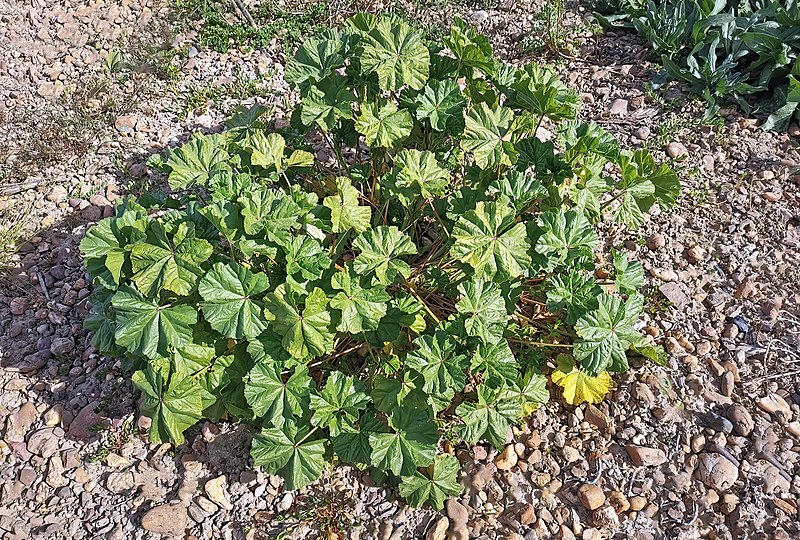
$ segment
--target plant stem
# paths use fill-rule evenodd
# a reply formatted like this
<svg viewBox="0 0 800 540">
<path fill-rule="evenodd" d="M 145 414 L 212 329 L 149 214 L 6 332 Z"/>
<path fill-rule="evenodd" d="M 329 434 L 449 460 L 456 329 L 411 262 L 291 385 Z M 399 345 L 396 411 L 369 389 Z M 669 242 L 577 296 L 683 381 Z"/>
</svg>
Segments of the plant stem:
<svg viewBox="0 0 800 540">
<path fill-rule="evenodd" d="M 551 347 L 572 348 L 574 345 L 569 344 L 550 343 L 533 341 L 524 340 L 516 338 L 511 337 L 507 339 L 512 342 L 527 345 L 534 346 Z"/>
</svg>

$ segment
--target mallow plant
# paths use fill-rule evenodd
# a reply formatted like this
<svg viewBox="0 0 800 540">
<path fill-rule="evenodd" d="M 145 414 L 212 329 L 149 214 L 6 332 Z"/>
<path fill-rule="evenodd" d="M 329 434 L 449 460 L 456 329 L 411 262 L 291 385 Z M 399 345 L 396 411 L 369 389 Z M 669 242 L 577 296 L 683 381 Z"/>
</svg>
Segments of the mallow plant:
<svg viewBox="0 0 800 540">
<path fill-rule="evenodd" d="M 152 418 L 150 440 L 183 443 L 185 430 L 203 419 L 229 419 L 258 425 L 251 450 L 254 463 L 284 478 L 286 489 L 295 490 L 316 480 L 332 460 L 370 469 L 373 477 L 396 485 L 409 503 L 441 508 L 446 497 L 460 493 L 457 458 L 440 450 L 446 438 L 456 444 L 488 443 L 501 449 L 509 440 L 510 426 L 522 421 L 558 387 L 567 403 L 598 402 L 612 387 L 612 373 L 627 371 L 629 354 L 660 361 L 661 353 L 636 330 L 643 310 L 642 266 L 620 253 L 602 250 L 596 226 L 610 220 L 622 227 L 637 228 L 654 203 L 669 209 L 681 191 L 675 174 L 644 151 L 623 151 L 616 140 L 597 125 L 576 120 L 580 100 L 550 69 L 534 64 L 515 67 L 493 57 L 489 40 L 458 19 L 441 43 L 428 43 L 421 32 L 392 16 L 357 15 L 338 28 L 305 42 L 285 68 L 285 77 L 295 88 L 299 100 L 290 117 L 277 124 L 261 105 L 239 110 L 221 134 L 197 135 L 153 164 L 167 173 L 168 193 L 143 194 L 117 204 L 115 215 L 90 227 L 80 247 L 93 282 L 93 315 L 86 321 L 98 351 L 123 358 L 141 395 L 141 410 Z M 543 124 L 556 136 L 538 138 Z"/>
</svg>

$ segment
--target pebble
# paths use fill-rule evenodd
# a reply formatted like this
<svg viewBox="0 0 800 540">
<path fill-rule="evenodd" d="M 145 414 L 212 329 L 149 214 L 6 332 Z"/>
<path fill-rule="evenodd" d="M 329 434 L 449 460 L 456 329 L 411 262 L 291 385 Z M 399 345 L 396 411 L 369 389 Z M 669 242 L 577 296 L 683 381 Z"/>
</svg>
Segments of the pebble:
<svg viewBox="0 0 800 540">
<path fill-rule="evenodd" d="M 608 109 L 609 113 L 613 115 L 624 115 L 628 113 L 629 105 L 628 100 L 618 98 L 613 101 L 610 105 Z"/>
<path fill-rule="evenodd" d="M 792 415 L 791 408 L 784 398 L 778 394 L 772 393 L 758 400 L 757 403 L 758 407 L 770 414 L 776 416 L 782 416 L 787 419 L 791 419 Z"/>
<path fill-rule="evenodd" d="M 678 142 L 669 142 L 666 147 L 666 152 L 669 157 L 673 159 L 677 159 L 688 155 L 688 150 L 682 143 Z"/>
<path fill-rule="evenodd" d="M 511 444 L 506 446 L 502 452 L 495 458 L 494 463 L 498 470 L 510 470 L 518 463 L 518 457 L 513 444 Z"/>
<path fill-rule="evenodd" d="M 449 526 L 449 521 L 447 517 L 441 516 L 428 531 L 425 536 L 425 540 L 445 540 Z"/>
<path fill-rule="evenodd" d="M 582 505 L 589 510 L 594 510 L 600 508 L 606 502 L 606 498 L 601 488 L 592 484 L 583 484 L 578 490 L 578 498 Z"/>
<path fill-rule="evenodd" d="M 463 525 L 467 523 L 469 514 L 467 508 L 456 499 L 451 498 L 446 501 L 445 506 L 447 515 L 454 526 Z"/>
<path fill-rule="evenodd" d="M 183 537 L 188 524 L 188 515 L 186 510 L 182 505 L 161 504 L 147 511 L 142 518 L 141 524 L 144 529 L 159 534 L 170 536 Z"/>
<path fill-rule="evenodd" d="M 205 491 L 209 498 L 211 500 L 224 509 L 229 511 L 233 509 L 233 505 L 230 501 L 226 488 L 227 488 L 227 482 L 224 475 L 219 476 L 207 481 L 204 487 Z"/>
<path fill-rule="evenodd" d="M 738 467 L 719 453 L 703 453 L 699 455 L 698 465 L 696 472 L 698 479 L 710 488 L 720 491 L 726 491 L 735 483 L 738 478 L 739 472 Z"/>
<path fill-rule="evenodd" d="M 644 447 L 629 444 L 624 447 L 635 466 L 657 466 L 667 462 L 667 457 L 663 450 L 654 448 Z"/>
</svg>

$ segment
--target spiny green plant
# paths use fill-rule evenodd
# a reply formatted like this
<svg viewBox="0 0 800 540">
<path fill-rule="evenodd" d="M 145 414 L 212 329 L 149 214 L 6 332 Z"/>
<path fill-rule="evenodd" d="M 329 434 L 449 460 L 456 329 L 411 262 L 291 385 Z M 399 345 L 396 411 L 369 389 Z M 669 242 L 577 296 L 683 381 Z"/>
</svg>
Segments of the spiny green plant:
<svg viewBox="0 0 800 540">
<path fill-rule="evenodd" d="M 399 483 L 399 493 L 413 504 L 441 507 L 446 497 L 459 493 L 457 458 L 437 452 L 442 433 L 453 433 L 467 444 L 485 441 L 502 448 L 512 427 L 549 399 L 548 374 L 571 403 L 600 400 L 611 387 L 611 373 L 628 370 L 628 353 L 660 359 L 660 353 L 635 329 L 643 309 L 641 265 L 616 252 L 602 264 L 595 226 L 605 217 L 636 228 L 654 203 L 669 209 L 681 191 L 676 175 L 644 151 L 622 151 L 614 138 L 596 125 L 577 122 L 578 98 L 549 69 L 533 64 L 517 68 L 494 58 L 489 41 L 459 19 L 441 43 L 430 43 L 401 19 L 361 14 L 301 46 L 284 71 L 300 98 L 290 117 L 272 129 L 263 106 L 239 110 L 221 134 L 197 135 L 153 164 L 166 172 L 171 193 L 148 194 L 119 203 L 115 215 L 90 228 L 80 246 L 93 282 L 93 343 L 101 352 L 125 358 L 142 393 L 141 409 L 152 418 L 150 440 L 183 443 L 185 430 L 203 418 L 233 418 L 262 426 L 251 447 L 255 464 L 284 477 L 289 490 L 317 480 L 331 459 L 371 468 L 373 477 Z M 545 120 L 559 134 L 556 141 L 542 141 L 534 135 Z M 595 279 L 596 264 L 607 266 L 606 280 Z"/>
<path fill-rule="evenodd" d="M 707 119 L 717 113 L 721 103 L 732 102 L 748 112 L 768 113 L 763 129 L 786 130 L 792 120 L 800 121 L 800 5 L 797 0 L 638 0 L 607 0 L 594 3 L 599 19 L 605 26 L 632 27 L 647 41 L 652 51 L 660 56 L 663 69 L 653 81 L 657 87 L 671 81 L 679 81 L 707 102 Z"/>
</svg>

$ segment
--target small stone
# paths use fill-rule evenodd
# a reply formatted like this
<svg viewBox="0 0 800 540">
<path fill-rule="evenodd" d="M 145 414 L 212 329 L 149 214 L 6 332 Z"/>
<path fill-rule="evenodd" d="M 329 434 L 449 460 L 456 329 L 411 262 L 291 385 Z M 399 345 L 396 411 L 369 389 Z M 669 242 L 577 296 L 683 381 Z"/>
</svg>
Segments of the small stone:
<svg viewBox="0 0 800 540">
<path fill-rule="evenodd" d="M 294 497 L 291 492 L 286 492 L 281 498 L 277 505 L 276 504 L 276 509 L 280 512 L 286 512 L 290 510 L 294 502 Z"/>
<path fill-rule="evenodd" d="M 645 508 L 647 504 L 647 498 L 640 496 L 635 496 L 630 498 L 629 502 L 630 504 L 630 510 L 638 512 Z"/>
<path fill-rule="evenodd" d="M 498 470 L 509 470 L 517 464 L 518 458 L 513 445 L 507 445 L 501 453 L 495 458 L 494 462 Z"/>
<path fill-rule="evenodd" d="M 571 446 L 565 446 L 562 450 L 562 454 L 564 458 L 567 463 L 575 463 L 583 458 L 583 453 L 575 447 Z"/>
<path fill-rule="evenodd" d="M 602 489 L 595 485 L 591 484 L 583 484 L 578 491 L 578 498 L 585 508 L 589 510 L 595 510 L 601 507 L 605 503 L 606 499 Z"/>
<path fill-rule="evenodd" d="M 646 126 L 643 126 L 636 129 L 633 134 L 637 139 L 642 140 L 647 140 L 650 136 L 651 132 L 650 128 Z"/>
<path fill-rule="evenodd" d="M 162 504 L 151 509 L 143 516 L 141 524 L 144 529 L 156 533 L 169 536 L 183 537 L 188 524 L 188 518 L 187 511 L 183 506 L 179 505 Z"/>
<path fill-rule="evenodd" d="M 675 159 L 683 157 L 688 155 L 688 151 L 686 147 L 682 143 L 678 142 L 670 142 L 666 147 L 666 153 L 670 158 Z"/>
<path fill-rule="evenodd" d="M 15 411 L 9 416 L 6 433 L 4 438 L 8 442 L 23 442 L 27 433 L 38 419 L 39 415 L 35 405 L 31 402 L 25 402 Z"/>
<path fill-rule="evenodd" d="M 791 487 L 790 481 L 784 478 L 780 471 L 774 465 L 767 465 L 763 478 L 764 482 L 763 487 L 764 494 L 771 494 L 777 492 L 781 492 L 788 493 Z"/>
<path fill-rule="evenodd" d="M 71 352 L 75 349 L 75 343 L 73 338 L 66 338 L 58 337 L 53 339 L 50 346 L 50 350 L 53 355 L 58 356 L 62 356 L 67 354 Z"/>
<path fill-rule="evenodd" d="M 775 320 L 777 317 L 782 307 L 783 299 L 779 297 L 764 301 L 761 306 L 762 312 L 765 315 L 771 320 Z"/>
<path fill-rule="evenodd" d="M 28 308 L 29 304 L 27 299 L 23 297 L 16 297 L 11 299 L 9 306 L 12 315 L 23 315 Z"/>
<path fill-rule="evenodd" d="M 99 407 L 100 402 L 92 402 L 82 408 L 73 420 L 69 425 L 68 433 L 71 438 L 82 441 L 86 441 L 93 436 L 92 427 L 97 425 L 104 426 L 108 426 L 108 421 L 94 411 Z"/>
<path fill-rule="evenodd" d="M 450 497 L 445 504 L 447 515 L 454 526 L 464 525 L 467 523 L 469 515 L 468 513 L 468 509 L 457 500 Z"/>
<path fill-rule="evenodd" d="M 61 423 L 63 407 L 61 404 L 57 404 L 51 407 L 44 413 L 43 417 L 46 425 L 52 427 L 57 426 Z"/>
<path fill-rule="evenodd" d="M 111 452 L 106 458 L 106 463 L 111 467 L 117 469 L 122 469 L 131 465 L 130 460 L 118 454 Z"/>
<path fill-rule="evenodd" d="M 114 124 L 115 128 L 121 133 L 126 134 L 131 134 L 134 132 L 137 121 L 136 117 L 131 115 L 124 115 L 126 116 L 121 116 L 116 119 Z"/>
<path fill-rule="evenodd" d="M 667 461 L 667 457 L 663 450 L 655 448 L 643 447 L 629 444 L 624 447 L 635 466 L 659 466 Z"/>
<path fill-rule="evenodd" d="M 745 437 L 749 436 L 752 432 L 754 428 L 754 423 L 751 415 L 747 409 L 741 404 L 735 403 L 728 408 L 726 412 L 728 419 L 732 422 L 734 431 L 739 435 Z"/>
<path fill-rule="evenodd" d="M 429 529 L 425 537 L 425 540 L 445 540 L 449 526 L 449 521 L 447 517 L 441 516 L 436 522 L 431 529 Z"/>
<path fill-rule="evenodd" d="M 589 404 L 584 413 L 586 421 L 604 431 L 609 428 L 609 417 L 594 404 Z"/>
<path fill-rule="evenodd" d="M 735 387 L 734 375 L 729 371 L 725 371 L 721 379 L 720 384 L 720 390 L 722 394 L 727 397 L 731 397 L 733 395 L 734 385 Z"/>
<path fill-rule="evenodd" d="M 699 245 L 695 245 L 687 250 L 686 255 L 688 260 L 693 263 L 697 263 L 701 262 L 705 260 L 707 256 L 707 251 Z"/>
<path fill-rule="evenodd" d="M 689 302 L 689 298 L 683 291 L 678 283 L 674 282 L 668 282 L 663 284 L 659 288 L 659 290 L 664 297 L 677 307 L 679 307 Z"/>
<path fill-rule="evenodd" d="M 595 527 L 606 529 L 615 529 L 619 527 L 619 518 L 613 507 L 606 506 L 595 510 L 592 514 L 592 522 Z"/>
<path fill-rule="evenodd" d="M 224 475 L 219 476 L 206 482 L 204 489 L 209 498 L 210 499 L 221 507 L 229 511 L 233 509 L 233 506 L 230 501 L 226 489 L 227 483 Z"/>
<path fill-rule="evenodd" d="M 624 115 L 628 113 L 629 105 L 628 100 L 624 99 L 615 99 L 610 105 L 608 109 L 609 113 L 613 115 Z"/>
<path fill-rule="evenodd" d="M 732 323 L 728 323 L 723 330 L 722 335 L 723 338 L 731 339 L 735 339 L 739 334 L 739 330 L 737 326 Z"/>
<path fill-rule="evenodd" d="M 726 491 L 737 481 L 739 472 L 737 466 L 719 453 L 704 453 L 699 456 L 698 466 L 696 470 L 697 478 L 707 486 L 718 491 Z"/>
<path fill-rule="evenodd" d="M 661 249 L 665 247 L 666 243 L 665 237 L 660 233 L 653 233 L 648 237 L 647 241 L 647 245 L 650 250 L 656 250 Z"/>
<path fill-rule="evenodd" d="M 131 489 L 135 486 L 133 473 L 129 471 L 123 472 L 113 472 L 109 474 L 106 480 L 106 488 L 112 493 L 119 494 Z"/>
<path fill-rule="evenodd" d="M 773 393 L 758 400 L 757 403 L 758 407 L 770 414 L 776 416 L 782 415 L 785 419 L 791 419 L 792 415 L 791 408 L 784 398 L 777 394 Z"/>
<path fill-rule="evenodd" d="M 626 496 L 622 492 L 618 491 L 615 491 L 610 494 L 609 498 L 609 502 L 617 513 L 624 513 L 630 509 L 630 503 Z"/>
</svg>

